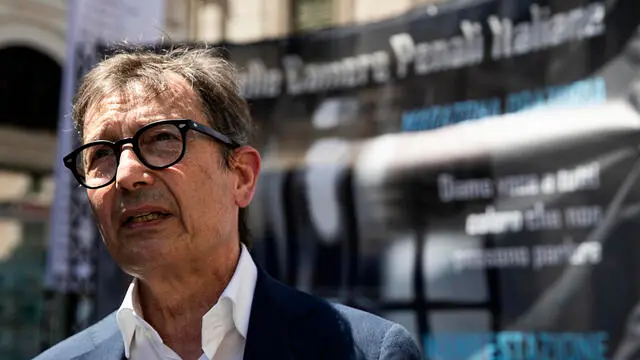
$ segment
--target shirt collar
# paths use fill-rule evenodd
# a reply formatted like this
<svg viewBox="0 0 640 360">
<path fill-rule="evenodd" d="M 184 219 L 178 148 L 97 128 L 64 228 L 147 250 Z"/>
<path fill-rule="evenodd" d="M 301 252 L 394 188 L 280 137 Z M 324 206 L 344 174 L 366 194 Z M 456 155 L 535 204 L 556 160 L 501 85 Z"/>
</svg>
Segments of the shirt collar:
<svg viewBox="0 0 640 360">
<path fill-rule="evenodd" d="M 116 314 L 116 320 L 121 332 L 123 338 L 125 350 L 125 355 L 128 359 L 130 356 L 130 347 L 133 340 L 138 319 L 143 317 L 139 304 L 137 293 L 137 280 L 135 277 L 129 286 L 122 303 Z"/>
<path fill-rule="evenodd" d="M 233 325 L 246 341 L 254 292 L 257 279 L 257 268 L 245 245 L 241 243 L 241 255 L 233 275 L 220 297 L 218 304 L 222 303 L 224 298 L 230 301 Z M 123 338 L 126 358 L 130 358 L 130 349 L 138 322 L 144 319 L 139 303 L 137 289 L 137 279 L 134 278 L 127 291 L 123 301 L 116 314 L 116 319 Z M 203 341 L 203 350 L 210 359 L 210 346 L 204 340 L 210 337 L 205 335 L 209 333 L 217 326 L 218 319 L 214 314 L 215 304 L 203 317 L 202 323 Z"/>
<path fill-rule="evenodd" d="M 235 271 L 230 281 L 220 297 L 220 299 L 227 299 L 231 301 L 233 320 L 234 324 L 239 333 L 246 339 L 248 330 L 251 307 L 257 279 L 257 268 L 244 244 L 242 246 L 240 258 Z M 203 317 L 203 332 L 206 328 L 211 319 L 208 315 L 212 313 L 213 307 Z"/>
</svg>

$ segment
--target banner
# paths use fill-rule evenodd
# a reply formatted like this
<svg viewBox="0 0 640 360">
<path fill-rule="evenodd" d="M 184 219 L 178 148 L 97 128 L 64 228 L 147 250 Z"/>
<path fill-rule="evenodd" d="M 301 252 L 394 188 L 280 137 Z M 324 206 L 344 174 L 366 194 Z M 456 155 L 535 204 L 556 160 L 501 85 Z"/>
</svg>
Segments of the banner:
<svg viewBox="0 0 640 360">
<path fill-rule="evenodd" d="M 624 102 L 613 102 L 603 105 L 572 109 L 541 111 L 502 117 L 431 132 L 396 136 L 366 142 L 355 165 L 356 211 L 359 218 L 363 270 L 381 272 L 379 288 L 367 296 L 378 300 L 383 311 L 415 310 L 416 317 L 407 323 L 419 336 L 425 352 L 431 358 L 460 359 L 472 358 L 581 359 L 608 358 L 621 349 L 621 342 L 634 319 L 633 309 L 638 299 L 636 257 L 639 249 L 634 240 L 639 221 L 636 213 L 640 164 L 637 148 L 640 120 L 637 109 Z M 378 156 L 387 152 L 396 156 Z"/>
<path fill-rule="evenodd" d="M 639 230 L 640 118 L 638 111 L 640 68 L 640 2 L 633 0 L 603 1 L 532 1 L 490 0 L 446 4 L 421 8 L 390 20 L 366 25 L 333 29 L 245 45 L 225 44 L 231 58 L 241 69 L 242 92 L 248 98 L 260 131 L 257 142 L 265 164 L 251 213 L 255 257 L 273 276 L 306 291 L 377 313 L 407 326 L 428 359 L 640 359 L 640 340 L 637 334 L 640 296 L 637 235 Z"/>
<path fill-rule="evenodd" d="M 55 168 L 55 180 L 56 186 L 51 217 L 51 226 L 47 254 L 47 269 L 45 277 L 46 288 L 50 291 L 86 295 L 96 292 L 96 267 L 98 263 L 100 238 L 89 209 L 84 188 L 79 187 L 63 164 L 62 157 L 72 150 L 78 143 L 71 117 L 71 100 L 75 92 L 79 79 L 97 62 L 100 55 L 99 49 L 111 42 L 126 40 L 132 43 L 144 43 L 153 42 L 158 39 L 164 24 L 164 0 L 127 1 L 69 0 L 68 5 L 67 59 L 64 68 L 61 108 L 58 127 L 58 145 Z M 95 303 L 88 297 L 77 305 L 75 318 L 80 328 L 89 324 L 93 318 Z"/>
</svg>

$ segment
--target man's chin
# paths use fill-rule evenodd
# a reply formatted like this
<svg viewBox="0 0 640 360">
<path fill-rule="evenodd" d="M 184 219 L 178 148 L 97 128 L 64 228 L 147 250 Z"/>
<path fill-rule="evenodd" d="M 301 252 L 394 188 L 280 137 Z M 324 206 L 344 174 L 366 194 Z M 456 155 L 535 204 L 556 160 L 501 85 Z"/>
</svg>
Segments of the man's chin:
<svg viewBox="0 0 640 360">
<path fill-rule="evenodd" d="M 120 246 L 109 251 L 114 260 L 124 269 L 128 268 L 141 270 L 161 267 L 170 262 L 170 259 L 175 255 L 175 247 L 171 247 L 169 237 L 155 236 L 145 236 L 147 237 L 120 238 L 119 241 Z"/>
<path fill-rule="evenodd" d="M 179 267 L 176 261 L 172 261 L 164 254 L 155 254 L 151 252 L 141 255 L 139 253 L 126 255 L 116 260 L 120 268 L 126 273 L 137 278 L 144 279 L 150 279 L 157 276 L 164 277 L 163 273 L 168 272 L 175 272 Z"/>
</svg>

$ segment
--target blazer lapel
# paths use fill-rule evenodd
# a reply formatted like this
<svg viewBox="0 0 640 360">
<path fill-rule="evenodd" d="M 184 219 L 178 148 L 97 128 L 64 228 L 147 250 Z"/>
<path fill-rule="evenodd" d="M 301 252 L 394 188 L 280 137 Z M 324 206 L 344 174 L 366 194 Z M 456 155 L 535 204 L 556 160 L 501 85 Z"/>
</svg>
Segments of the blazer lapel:
<svg viewBox="0 0 640 360">
<path fill-rule="evenodd" d="M 286 328 L 286 324 L 283 324 L 283 314 L 279 314 L 274 304 L 273 286 L 267 274 L 258 266 L 258 275 L 252 304 L 244 356 L 244 360 L 273 359 L 292 359 L 284 335 Z"/>
<path fill-rule="evenodd" d="M 93 349 L 74 359 L 75 360 L 114 360 L 119 359 L 126 360 L 124 353 L 124 344 L 119 329 L 115 320 L 115 312 L 114 312 L 100 322 L 89 329 L 90 342 L 94 345 Z"/>
<path fill-rule="evenodd" d="M 244 360 L 273 359 L 280 359 L 289 360 L 295 358 L 294 354 L 297 346 L 302 344 L 295 344 L 296 340 L 296 320 L 311 309 L 306 302 L 295 302 L 296 297 L 290 295 L 292 290 L 272 278 L 258 265 L 258 275 L 253 299 L 245 351 Z"/>
</svg>

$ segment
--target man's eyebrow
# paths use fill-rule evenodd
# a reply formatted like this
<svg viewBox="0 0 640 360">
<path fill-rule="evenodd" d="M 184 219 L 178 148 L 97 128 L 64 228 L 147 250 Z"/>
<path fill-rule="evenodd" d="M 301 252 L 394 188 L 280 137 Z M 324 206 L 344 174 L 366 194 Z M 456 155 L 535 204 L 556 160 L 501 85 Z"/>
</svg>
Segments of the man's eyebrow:
<svg viewBox="0 0 640 360">
<path fill-rule="evenodd" d="M 105 140 L 114 141 L 116 140 L 114 135 L 112 131 L 111 132 L 107 126 L 101 126 L 89 136 L 86 137 L 86 139 L 85 143 L 101 140 Z"/>
</svg>

